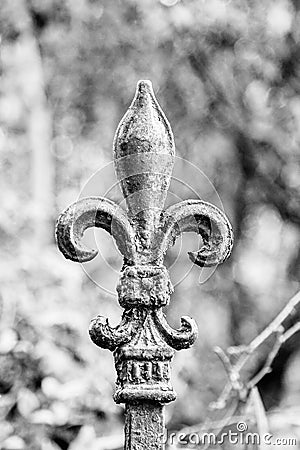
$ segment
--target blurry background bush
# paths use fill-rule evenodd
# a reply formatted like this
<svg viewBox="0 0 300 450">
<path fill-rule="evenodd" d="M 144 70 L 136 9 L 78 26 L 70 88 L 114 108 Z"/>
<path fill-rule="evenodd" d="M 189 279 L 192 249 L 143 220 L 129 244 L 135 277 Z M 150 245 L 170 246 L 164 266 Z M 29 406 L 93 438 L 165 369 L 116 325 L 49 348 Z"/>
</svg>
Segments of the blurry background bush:
<svg viewBox="0 0 300 450">
<path fill-rule="evenodd" d="M 112 295 L 98 288 L 85 274 L 81 267 L 63 259 L 54 243 L 54 223 L 59 212 L 78 197 L 81 187 L 96 170 L 112 160 L 112 140 L 117 125 L 132 99 L 137 79 L 152 79 L 157 97 L 173 128 L 178 154 L 200 168 L 215 186 L 234 228 L 236 240 L 233 255 L 205 284 L 199 285 L 199 271 L 195 267 L 176 288 L 168 313 L 171 323 L 176 326 L 181 313 L 191 315 L 197 320 L 200 330 L 199 339 L 192 349 L 178 353 L 173 366 L 173 380 L 179 399 L 166 409 L 169 430 L 200 422 L 205 418 L 209 403 L 217 398 L 225 381 L 223 369 L 212 350 L 215 345 L 225 347 L 249 342 L 276 314 L 299 287 L 300 263 L 299 233 L 300 219 L 300 4 L 296 1 L 156 0 L 112 2 L 96 0 L 2 0 L 0 8 L 1 52 L 0 117 L 1 206 L 0 217 L 1 244 L 0 323 L 0 441 L 3 449 L 45 450 L 118 448 L 122 431 L 122 407 L 115 405 L 112 399 L 115 374 L 111 352 L 98 349 L 90 342 L 87 331 L 90 319 L 100 312 L 117 323 L 121 311 Z M 279 414 L 277 421 L 289 429 L 299 423 L 300 379 L 299 333 L 283 347 L 274 363 L 274 369 L 259 385 L 266 408 Z M 106 263 L 88 267 L 89 273 L 96 269 L 98 280 L 107 279 L 107 289 L 114 290 L 116 277 Z M 113 267 L 120 268 L 121 261 L 107 235 L 99 234 Z M 189 180 L 193 188 L 208 201 L 202 177 Z M 182 245 L 183 262 L 191 242 L 188 236 Z M 170 262 L 176 255 L 177 249 L 170 251 Z M 183 163 L 180 172 L 183 178 L 186 168 Z"/>
</svg>

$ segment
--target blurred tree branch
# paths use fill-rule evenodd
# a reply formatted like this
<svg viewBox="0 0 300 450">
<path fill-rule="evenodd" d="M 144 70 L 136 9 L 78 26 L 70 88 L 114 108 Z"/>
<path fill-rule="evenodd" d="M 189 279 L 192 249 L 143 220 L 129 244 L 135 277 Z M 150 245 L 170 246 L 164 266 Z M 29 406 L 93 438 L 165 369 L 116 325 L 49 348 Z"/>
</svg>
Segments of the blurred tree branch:
<svg viewBox="0 0 300 450">
<path fill-rule="evenodd" d="M 276 135 L 264 142 L 254 139 L 249 129 L 249 112 L 243 100 L 244 86 L 241 82 L 234 96 L 226 84 L 226 78 L 223 84 L 219 82 L 210 68 L 209 62 L 219 50 L 210 45 L 206 51 L 195 50 L 189 54 L 188 59 L 191 66 L 195 73 L 205 84 L 210 102 L 210 108 L 217 109 L 222 118 L 222 123 L 227 123 L 226 127 L 229 134 L 235 137 L 235 142 L 242 170 L 247 180 L 251 180 L 258 186 L 254 193 L 259 196 L 255 201 L 267 202 L 274 205 L 283 219 L 300 226 L 300 214 L 299 209 L 300 191 L 289 186 L 283 176 L 284 166 L 288 163 L 282 156 L 275 145 Z M 272 158 L 277 163 L 276 174 L 273 169 L 274 164 L 265 164 L 263 169 L 258 163 L 262 150 L 268 160 Z M 240 228 L 244 217 L 239 217 L 237 223 Z M 244 210 L 239 203 L 240 216 Z M 294 68 L 295 58 L 290 56 Z M 240 190 L 239 201 L 242 195 Z M 244 195 L 247 189 L 245 185 Z"/>
<path fill-rule="evenodd" d="M 254 417 L 254 422 L 258 427 L 260 424 L 257 415 L 264 413 L 263 402 L 259 401 L 259 407 L 254 411 L 249 411 L 249 404 L 255 398 L 260 397 L 256 387 L 263 377 L 272 371 L 272 364 L 278 353 L 282 345 L 295 334 L 300 331 L 300 321 L 299 317 L 300 309 L 300 292 L 298 292 L 268 326 L 255 338 L 247 345 L 230 347 L 225 351 L 219 347 L 214 348 L 216 353 L 220 359 L 225 369 L 228 380 L 222 392 L 217 401 L 211 404 L 211 411 L 208 418 L 205 423 L 186 428 L 180 431 L 186 434 L 186 437 L 193 432 L 217 430 L 217 434 L 221 433 L 222 429 L 230 424 L 236 423 L 239 419 L 244 418 L 250 413 Z M 264 362 L 261 368 L 255 373 L 257 369 L 257 363 L 247 374 L 243 374 L 243 370 L 247 363 L 253 358 L 257 361 L 258 355 L 271 336 L 275 338 L 271 348 L 263 357 Z M 291 318 L 295 318 L 296 315 L 296 321 L 292 326 L 288 327 Z M 250 416 L 249 420 L 253 420 Z"/>
<path fill-rule="evenodd" d="M 51 145 L 53 129 L 51 109 L 47 98 L 45 76 L 39 36 L 35 29 L 36 22 L 31 14 L 31 9 L 28 1 L 23 0 L 19 2 L 7 2 L 2 6 L 8 9 L 4 13 L 10 18 L 5 33 L 7 38 L 10 39 L 15 56 L 13 62 L 14 70 L 17 75 L 17 84 L 25 111 L 25 130 L 30 151 L 30 159 L 31 169 L 29 174 L 31 189 L 31 211 L 32 223 L 30 223 L 32 231 L 32 245 L 40 252 L 44 246 L 53 243 L 53 234 L 52 227 L 54 208 L 54 198 L 55 170 L 53 158 L 51 154 Z"/>
<path fill-rule="evenodd" d="M 272 364 L 281 346 L 296 333 L 300 330 L 300 319 L 288 329 L 284 328 L 286 323 L 292 316 L 299 315 L 300 309 L 300 292 L 298 292 L 288 303 L 284 308 L 268 326 L 254 339 L 247 346 L 237 346 L 229 347 L 225 352 L 221 349 L 217 347 L 216 352 L 222 361 L 228 376 L 229 380 L 217 402 L 213 405 L 213 409 L 219 409 L 224 407 L 229 397 L 238 393 L 239 400 L 244 401 L 248 398 L 249 390 L 256 386 L 261 379 L 268 373 L 270 373 Z M 256 356 L 255 353 L 260 351 L 262 347 L 273 334 L 275 337 L 275 341 L 270 352 L 264 357 L 265 362 L 259 372 L 246 381 L 241 381 L 241 376 L 242 370 L 252 356 Z"/>
</svg>

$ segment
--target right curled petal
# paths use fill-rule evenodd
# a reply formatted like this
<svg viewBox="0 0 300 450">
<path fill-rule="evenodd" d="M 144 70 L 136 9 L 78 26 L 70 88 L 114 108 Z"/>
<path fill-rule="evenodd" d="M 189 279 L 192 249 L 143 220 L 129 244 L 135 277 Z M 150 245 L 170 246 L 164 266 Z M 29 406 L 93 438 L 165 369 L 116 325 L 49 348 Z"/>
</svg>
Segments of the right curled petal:
<svg viewBox="0 0 300 450">
<path fill-rule="evenodd" d="M 159 331 L 164 338 L 165 342 L 173 348 L 177 350 L 185 349 L 190 347 L 194 343 L 197 338 L 198 334 L 198 328 L 195 320 L 187 316 L 181 317 L 181 326 L 178 330 L 174 329 L 168 324 L 164 315 L 162 311 L 157 311 L 154 315 L 154 319 L 157 327 Z"/>
</svg>

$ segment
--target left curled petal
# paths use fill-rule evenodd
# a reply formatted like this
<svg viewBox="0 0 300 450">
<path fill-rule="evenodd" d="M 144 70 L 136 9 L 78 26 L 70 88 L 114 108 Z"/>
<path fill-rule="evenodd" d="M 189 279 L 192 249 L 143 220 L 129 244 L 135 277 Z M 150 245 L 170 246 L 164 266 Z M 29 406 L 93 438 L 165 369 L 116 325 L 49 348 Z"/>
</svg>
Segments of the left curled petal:
<svg viewBox="0 0 300 450">
<path fill-rule="evenodd" d="M 59 216 L 56 226 L 56 237 L 59 249 L 67 259 L 70 259 L 76 262 L 84 262 L 92 260 L 97 254 L 97 250 L 90 249 L 83 245 L 81 240 L 86 229 L 92 227 L 102 228 L 113 236 L 121 253 L 129 260 L 135 260 L 135 254 L 134 233 L 132 228 L 124 211 L 115 203 L 107 199 L 99 197 L 93 197 L 89 198 L 85 198 L 76 202 L 71 205 Z"/>
<path fill-rule="evenodd" d="M 181 317 L 181 327 L 177 330 L 173 329 L 167 322 L 165 317 L 162 311 L 157 311 L 154 315 L 154 319 L 157 327 L 161 334 L 164 338 L 165 342 L 173 348 L 177 350 L 189 348 L 194 343 L 197 338 L 198 334 L 198 328 L 195 320 L 187 316 Z"/>
<path fill-rule="evenodd" d="M 109 325 L 108 319 L 104 317 L 99 315 L 91 321 L 89 332 L 92 341 L 98 346 L 102 348 L 111 350 L 112 351 L 117 347 L 127 342 L 131 339 L 131 327 L 124 328 L 122 323 L 118 326 L 114 328 Z"/>
</svg>

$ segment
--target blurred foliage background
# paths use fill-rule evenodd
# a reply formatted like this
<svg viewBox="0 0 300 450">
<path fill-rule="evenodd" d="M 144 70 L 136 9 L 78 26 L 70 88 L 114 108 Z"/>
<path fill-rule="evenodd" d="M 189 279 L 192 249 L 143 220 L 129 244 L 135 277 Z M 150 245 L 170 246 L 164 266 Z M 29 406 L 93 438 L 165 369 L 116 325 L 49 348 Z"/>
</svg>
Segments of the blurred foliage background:
<svg viewBox="0 0 300 450">
<path fill-rule="evenodd" d="M 203 422 L 211 401 L 216 400 L 226 380 L 224 371 L 212 347 L 246 344 L 261 331 L 299 288 L 300 262 L 299 232 L 300 220 L 300 3 L 296 0 L 253 1 L 223 0 L 132 0 L 111 2 L 96 0 L 2 0 L 0 6 L 1 57 L 0 118 L 1 207 L 0 215 L 1 263 L 0 279 L 0 449 L 54 450 L 117 449 L 122 441 L 123 409 L 112 401 L 115 375 L 111 353 L 97 348 L 90 342 L 87 331 L 90 319 L 99 313 L 107 315 L 115 325 L 121 312 L 113 292 L 121 260 L 109 237 L 102 233 L 98 234 L 107 264 L 102 261 L 81 267 L 63 259 L 54 242 L 54 224 L 59 212 L 76 199 L 89 177 L 112 160 L 112 140 L 118 123 L 131 101 L 137 80 L 151 79 L 158 99 L 173 128 L 178 155 L 202 170 L 215 187 L 235 231 L 235 245 L 232 257 L 204 282 L 199 283 L 199 269 L 194 267 L 176 287 L 168 313 L 169 321 L 177 327 L 180 315 L 192 315 L 199 324 L 199 338 L 193 348 L 177 354 L 173 366 L 173 382 L 178 395 L 177 401 L 167 407 L 167 426 L 171 430 Z M 272 372 L 263 379 L 259 388 L 273 428 L 299 435 L 300 359 L 298 334 L 284 345 L 274 363 Z M 204 176 L 191 176 L 187 163 L 179 162 L 178 172 L 204 200 L 215 200 Z M 186 252 L 194 242 L 189 236 L 168 255 L 170 265 L 177 258 L 175 277 L 186 270 Z M 101 173 L 103 183 L 115 183 L 108 168 Z M 106 281 L 105 291 L 89 278 Z M 186 195 L 174 186 L 176 198 Z M 94 188 L 94 195 L 102 194 L 100 185 Z"/>
</svg>

